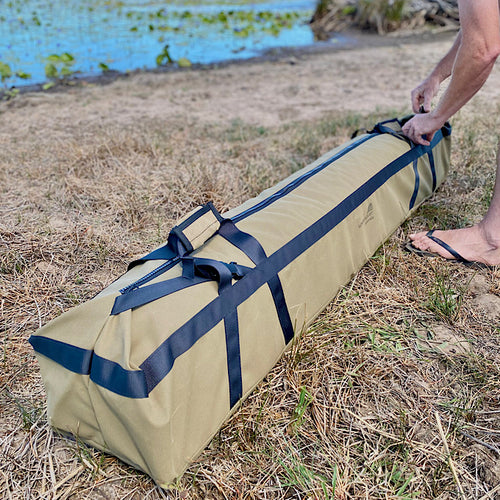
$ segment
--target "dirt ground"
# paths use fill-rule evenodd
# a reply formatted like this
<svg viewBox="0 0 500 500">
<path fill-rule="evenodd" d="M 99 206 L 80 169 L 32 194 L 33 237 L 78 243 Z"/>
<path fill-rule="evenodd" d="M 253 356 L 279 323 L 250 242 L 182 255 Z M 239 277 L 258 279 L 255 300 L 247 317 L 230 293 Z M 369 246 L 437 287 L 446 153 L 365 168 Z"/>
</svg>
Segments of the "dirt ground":
<svg viewBox="0 0 500 500">
<path fill-rule="evenodd" d="M 205 123 L 229 123 L 236 119 L 256 125 L 274 126 L 293 121 L 314 119 L 331 112 L 372 112 L 377 109 L 401 108 L 409 105 L 409 92 L 427 73 L 450 46 L 453 34 L 439 36 L 439 41 L 433 42 L 421 37 L 415 40 L 389 38 L 384 44 L 376 43 L 372 37 L 360 38 L 359 45 L 321 53 L 297 52 L 276 61 L 240 63 L 213 69 L 198 69 L 160 74 L 148 73 L 136 74 L 107 86 L 91 85 L 63 92 L 35 93 L 1 106 L 0 138 L 5 145 L 14 137 L 24 140 L 27 134 L 45 134 L 49 131 L 53 140 L 79 129 L 83 131 L 90 123 L 128 125 L 139 119 L 158 118 L 165 120 L 180 118 Z M 500 70 L 496 69 L 481 92 L 480 99 L 495 101 L 500 93 Z"/>
<path fill-rule="evenodd" d="M 0 494 L 4 498 L 336 498 L 499 498 L 500 360 L 498 349 L 500 306 L 498 274 L 471 271 L 401 256 L 400 243 L 405 237 L 401 230 L 338 298 L 316 326 L 315 340 L 305 335 L 303 353 L 316 357 L 308 364 L 294 351 L 273 373 L 186 475 L 177 490 L 163 493 L 148 478 L 107 455 L 73 448 L 47 428 L 44 411 L 45 397 L 37 365 L 26 339 L 39 325 L 92 296 L 119 274 L 130 259 L 164 240 L 174 221 L 199 202 L 212 198 L 220 209 L 234 206 L 290 173 L 289 163 L 302 166 L 346 139 L 361 116 L 392 116 L 410 111 L 409 93 L 453 43 L 453 33 L 433 38 L 362 38 L 359 44 L 336 50 L 291 52 L 279 58 L 173 72 L 132 74 L 108 84 L 84 83 L 58 90 L 28 93 L 0 103 L 0 363 Z M 493 172 L 477 174 L 484 164 L 493 165 L 500 98 L 500 68 L 498 64 L 484 88 L 460 113 L 452 174 L 441 194 L 411 221 L 412 228 L 426 227 L 430 223 L 465 223 L 478 219 L 477 199 L 486 205 Z M 343 413 L 315 405 L 303 427 L 303 447 L 296 450 L 278 436 L 277 423 L 284 417 L 309 377 L 315 399 L 330 387 L 350 409 Z M 434 288 L 442 291 L 448 311 L 436 310 L 427 297 Z M 337 426 L 328 439 L 314 427 L 320 420 Z M 442 421 L 454 461 L 440 449 L 444 435 L 435 426 Z M 387 325 L 402 349 L 388 352 Z M 408 448 L 403 452 L 398 426 L 406 428 Z M 373 367 L 361 381 L 352 374 Z M 269 410 L 256 425 L 264 403 Z M 315 456 L 317 442 L 326 448 Z M 406 410 L 397 405 L 407 398 Z M 325 367 L 318 379 L 317 366 Z"/>
</svg>

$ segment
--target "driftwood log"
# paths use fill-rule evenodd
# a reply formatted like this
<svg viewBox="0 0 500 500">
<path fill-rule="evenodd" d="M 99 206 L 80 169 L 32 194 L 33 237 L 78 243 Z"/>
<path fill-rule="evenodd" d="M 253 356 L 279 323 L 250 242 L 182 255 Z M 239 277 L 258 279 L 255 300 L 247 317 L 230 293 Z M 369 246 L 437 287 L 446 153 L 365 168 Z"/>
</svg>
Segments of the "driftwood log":
<svg viewBox="0 0 500 500">
<path fill-rule="evenodd" d="M 409 30 L 421 27 L 428 23 L 447 29 L 457 29 L 459 25 L 458 5 L 457 0 L 320 0 L 311 21 L 311 25 L 316 37 L 321 40 L 327 39 L 335 32 L 354 27 L 360 29 L 374 31 L 381 34 L 403 29 Z"/>
</svg>

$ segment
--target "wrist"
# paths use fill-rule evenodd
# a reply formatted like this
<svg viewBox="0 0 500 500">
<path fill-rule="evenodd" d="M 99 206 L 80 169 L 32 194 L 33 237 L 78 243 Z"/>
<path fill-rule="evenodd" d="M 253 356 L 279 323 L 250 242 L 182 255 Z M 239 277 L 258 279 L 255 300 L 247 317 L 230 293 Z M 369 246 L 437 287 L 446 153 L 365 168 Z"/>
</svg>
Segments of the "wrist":
<svg viewBox="0 0 500 500">
<path fill-rule="evenodd" d="M 442 127 L 447 120 L 448 120 L 450 116 L 448 116 L 440 110 L 438 105 L 435 109 L 428 113 L 428 116 L 436 126 L 436 130 Z"/>
<path fill-rule="evenodd" d="M 436 88 L 439 88 L 440 84 L 450 75 L 443 72 L 438 69 L 440 68 L 435 68 L 433 72 L 428 76 L 428 80 L 431 85 Z"/>
</svg>

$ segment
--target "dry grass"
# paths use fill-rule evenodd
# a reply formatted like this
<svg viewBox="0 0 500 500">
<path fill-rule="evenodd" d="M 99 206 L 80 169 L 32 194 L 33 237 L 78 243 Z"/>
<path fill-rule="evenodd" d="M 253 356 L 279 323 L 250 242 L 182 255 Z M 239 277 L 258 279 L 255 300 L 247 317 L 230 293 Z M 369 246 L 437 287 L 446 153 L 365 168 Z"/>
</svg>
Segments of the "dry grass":
<svg viewBox="0 0 500 500">
<path fill-rule="evenodd" d="M 0 252 L 0 498 L 101 499 L 219 498 L 442 499 L 500 499 L 500 383 L 499 274 L 406 255 L 400 247 L 408 230 L 430 226 L 463 225 L 478 218 L 488 204 L 493 180 L 493 166 L 498 119 L 480 111 L 456 117 L 452 174 L 438 194 L 398 231 L 342 290 L 308 332 L 304 333 L 171 491 L 160 491 L 149 478 L 112 457 L 56 436 L 46 423 L 44 392 L 38 368 L 26 338 L 43 323 L 93 295 L 125 270 L 128 261 L 164 240 L 176 219 L 198 203 L 213 200 L 220 210 L 233 207 L 345 140 L 353 129 L 396 113 L 387 109 L 373 117 L 342 116 L 272 128 L 256 127 L 237 121 L 229 127 L 195 124 L 179 118 L 177 122 L 137 121 L 134 127 L 76 127 L 55 143 L 43 133 L 33 134 L 31 141 L 3 140 L 0 168 Z"/>
</svg>

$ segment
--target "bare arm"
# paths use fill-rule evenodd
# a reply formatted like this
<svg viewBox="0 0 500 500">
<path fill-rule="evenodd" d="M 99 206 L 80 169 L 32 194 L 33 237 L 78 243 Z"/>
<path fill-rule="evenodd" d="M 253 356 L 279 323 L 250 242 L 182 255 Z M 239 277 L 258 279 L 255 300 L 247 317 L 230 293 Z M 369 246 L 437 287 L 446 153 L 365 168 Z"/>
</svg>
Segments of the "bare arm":
<svg viewBox="0 0 500 500">
<path fill-rule="evenodd" d="M 431 102 L 433 98 L 438 92 L 441 83 L 448 78 L 451 74 L 458 50 L 461 44 L 461 32 L 459 32 L 451 48 L 445 56 L 440 61 L 426 79 L 423 80 L 411 93 L 412 108 L 415 113 L 419 112 L 420 106 L 424 107 L 425 112 L 429 112 L 431 108 Z"/>
<path fill-rule="evenodd" d="M 434 78 L 441 78 L 448 72 L 452 56 L 455 50 L 455 58 L 452 66 L 450 83 L 446 91 L 435 109 L 426 115 L 417 115 L 405 125 L 403 132 L 416 143 L 427 145 L 430 143 L 421 136 L 427 133 L 429 140 L 439 128 L 468 101 L 482 86 L 491 72 L 496 59 L 500 53 L 500 17 L 498 0 L 459 0 L 459 8 L 461 23 L 461 34 L 450 51 L 431 74 L 435 73 Z"/>
</svg>

